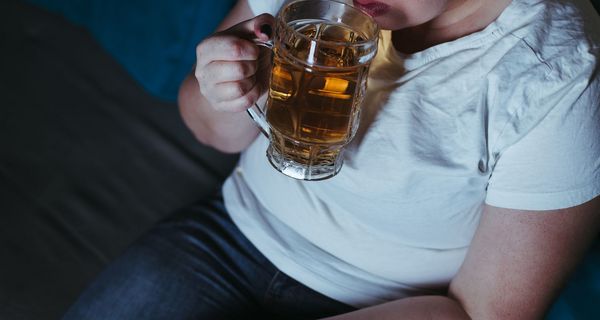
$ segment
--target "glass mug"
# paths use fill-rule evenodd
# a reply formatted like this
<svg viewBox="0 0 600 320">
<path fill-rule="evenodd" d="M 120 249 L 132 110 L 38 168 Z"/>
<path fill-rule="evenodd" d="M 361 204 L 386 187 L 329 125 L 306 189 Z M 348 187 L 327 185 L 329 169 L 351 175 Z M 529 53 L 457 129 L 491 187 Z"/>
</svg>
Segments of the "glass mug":
<svg viewBox="0 0 600 320">
<path fill-rule="evenodd" d="M 269 140 L 267 158 L 274 168 L 290 177 L 305 180 L 320 180 L 332 177 L 338 173 L 343 163 L 343 148 L 351 141 L 357 130 L 359 122 L 360 108 L 366 89 L 367 75 L 370 63 L 376 54 L 379 28 L 371 17 L 348 4 L 329 0 L 299 0 L 285 5 L 277 15 L 274 38 L 268 42 L 255 42 L 272 50 L 272 59 L 268 93 L 264 111 L 256 104 L 247 110 Z"/>
</svg>

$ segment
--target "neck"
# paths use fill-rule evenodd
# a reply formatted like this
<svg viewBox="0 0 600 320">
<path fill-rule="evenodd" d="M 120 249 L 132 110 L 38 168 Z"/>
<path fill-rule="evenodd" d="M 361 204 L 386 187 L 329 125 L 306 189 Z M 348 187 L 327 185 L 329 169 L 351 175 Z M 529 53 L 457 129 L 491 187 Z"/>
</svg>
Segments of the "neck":
<svg viewBox="0 0 600 320">
<path fill-rule="evenodd" d="M 413 53 L 424 50 L 438 44 L 451 41 L 482 30 L 494 21 L 510 3 L 513 0 L 455 0 L 451 2 L 443 13 L 437 17 L 423 24 L 405 29 L 393 31 L 393 42 L 396 49 L 404 53 Z"/>
</svg>

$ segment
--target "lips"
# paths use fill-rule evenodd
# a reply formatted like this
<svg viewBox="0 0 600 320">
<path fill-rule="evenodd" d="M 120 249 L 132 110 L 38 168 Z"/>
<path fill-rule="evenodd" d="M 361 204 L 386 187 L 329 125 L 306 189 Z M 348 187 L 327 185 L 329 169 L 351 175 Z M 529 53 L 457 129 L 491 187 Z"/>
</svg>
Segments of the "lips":
<svg viewBox="0 0 600 320">
<path fill-rule="evenodd" d="M 353 0 L 354 5 L 358 8 L 362 10 L 369 15 L 373 17 L 379 16 L 384 14 L 389 10 L 389 6 L 386 4 L 377 1 L 369 0 Z"/>
</svg>

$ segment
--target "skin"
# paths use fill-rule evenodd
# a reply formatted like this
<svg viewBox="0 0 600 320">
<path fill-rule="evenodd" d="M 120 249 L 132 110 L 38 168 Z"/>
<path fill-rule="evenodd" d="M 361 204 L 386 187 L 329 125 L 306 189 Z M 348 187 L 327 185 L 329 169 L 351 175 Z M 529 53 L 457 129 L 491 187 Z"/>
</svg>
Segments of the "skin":
<svg viewBox="0 0 600 320">
<path fill-rule="evenodd" d="M 393 30 L 393 39 L 396 49 L 405 53 L 413 53 L 441 43 L 451 41 L 480 30 L 484 28 L 497 17 L 510 2 L 510 0 L 498 0 L 494 1 L 480 0 L 426 0 L 418 1 L 380 0 L 379 2 L 389 6 L 389 11 L 385 14 L 374 18 L 382 29 Z M 362 3 L 376 2 L 373 0 L 357 0 Z"/>
<path fill-rule="evenodd" d="M 330 318 L 330 320 L 375 319 L 541 319 L 571 272 L 600 231 L 600 196 L 588 202 L 571 208 L 539 212 L 499 208 L 485 205 L 480 223 L 462 267 L 449 285 L 448 296 L 422 296 L 398 300 Z M 259 131 L 246 114 L 245 109 L 257 100 L 265 91 L 266 76 L 256 64 L 261 50 L 250 40 L 257 38 L 265 40 L 269 37 L 259 31 L 263 24 L 273 25 L 273 18 L 266 14 L 254 18 L 245 0 L 240 0 L 215 34 L 198 45 L 196 70 L 187 77 L 180 88 L 179 105 L 182 118 L 199 141 L 225 152 L 238 152 L 244 150 L 258 135 Z M 391 9 L 375 18 L 382 28 L 392 30 L 394 46 L 401 52 L 411 53 L 479 31 L 497 18 L 511 0 L 380 0 Z M 364 3 L 372 0 L 358 0 Z"/>
</svg>

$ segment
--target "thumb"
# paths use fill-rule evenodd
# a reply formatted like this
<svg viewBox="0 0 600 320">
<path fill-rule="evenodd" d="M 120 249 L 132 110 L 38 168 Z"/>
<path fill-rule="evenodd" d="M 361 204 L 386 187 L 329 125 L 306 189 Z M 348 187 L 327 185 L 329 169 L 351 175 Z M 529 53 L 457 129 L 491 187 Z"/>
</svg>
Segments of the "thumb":
<svg viewBox="0 0 600 320">
<path fill-rule="evenodd" d="M 264 41 L 269 40 L 273 35 L 275 24 L 275 19 L 271 14 L 264 13 L 253 18 L 240 23 L 233 28 L 237 34 L 242 35 L 249 40 L 254 39 L 258 39 Z"/>
</svg>

